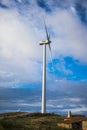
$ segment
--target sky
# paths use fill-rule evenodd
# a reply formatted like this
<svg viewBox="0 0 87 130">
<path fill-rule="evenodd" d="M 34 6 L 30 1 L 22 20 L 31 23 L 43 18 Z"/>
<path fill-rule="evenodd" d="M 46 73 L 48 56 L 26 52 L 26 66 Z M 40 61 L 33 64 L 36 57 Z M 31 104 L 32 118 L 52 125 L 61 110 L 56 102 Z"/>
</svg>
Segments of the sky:
<svg viewBox="0 0 87 130">
<path fill-rule="evenodd" d="M 68 107 L 74 112 L 79 112 L 79 113 L 87 111 L 87 53 L 87 49 L 86 51 L 87 45 L 87 0 L 80 1 L 82 0 L 48 0 L 50 1 L 42 0 L 0 0 L 0 88 L 6 89 L 13 88 L 32 88 L 35 90 L 41 88 L 42 80 L 42 48 L 39 44 L 41 41 L 46 39 L 46 36 L 44 27 L 43 16 L 44 16 L 47 27 L 52 43 L 51 42 L 52 55 L 52 59 L 51 61 L 50 51 L 47 45 L 47 61 L 46 65 L 47 75 L 47 90 L 57 94 L 63 93 L 63 103 L 68 101 L 69 105 Z M 67 101 L 65 95 L 68 95 Z M 57 100 L 55 96 L 55 101 Z M 66 111 L 69 109 L 67 107 Z M 72 105 L 72 109 L 71 107 L 70 105 Z"/>
</svg>

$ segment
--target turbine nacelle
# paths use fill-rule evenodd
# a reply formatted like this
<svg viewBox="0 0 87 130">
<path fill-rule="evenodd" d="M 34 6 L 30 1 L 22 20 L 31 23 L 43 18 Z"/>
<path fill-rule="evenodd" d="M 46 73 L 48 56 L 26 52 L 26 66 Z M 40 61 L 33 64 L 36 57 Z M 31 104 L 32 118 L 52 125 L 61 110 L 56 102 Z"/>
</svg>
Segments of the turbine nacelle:
<svg viewBox="0 0 87 130">
<path fill-rule="evenodd" d="M 40 41 L 40 45 L 49 44 L 52 42 L 50 40 L 46 40 L 41 42 Z"/>
</svg>

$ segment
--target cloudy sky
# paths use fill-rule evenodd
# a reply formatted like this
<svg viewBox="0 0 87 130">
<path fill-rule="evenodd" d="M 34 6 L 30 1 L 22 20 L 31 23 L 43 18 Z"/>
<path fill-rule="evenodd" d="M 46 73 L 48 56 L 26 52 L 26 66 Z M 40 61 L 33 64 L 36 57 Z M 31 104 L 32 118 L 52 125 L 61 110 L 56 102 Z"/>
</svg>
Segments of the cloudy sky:
<svg viewBox="0 0 87 130">
<path fill-rule="evenodd" d="M 79 112 L 87 110 L 87 95 L 86 97 L 87 91 L 87 49 L 86 51 L 87 45 L 87 0 L 80 1 L 82 0 L 48 0 L 50 1 L 44 0 L 31 0 L 33 1 L 27 0 L 0 0 L 0 88 L 29 88 L 33 87 L 35 89 L 41 87 L 42 77 L 42 46 L 39 45 L 40 41 L 45 40 L 46 38 L 44 26 L 43 21 L 43 15 L 46 22 L 47 28 L 51 38 L 52 60 L 51 59 L 49 50 L 47 45 L 47 89 L 54 92 L 54 91 L 58 92 L 63 91 L 64 93 L 69 95 L 68 99 L 69 103 L 73 102 L 74 107 L 73 111 L 75 112 L 79 111 Z M 74 105 L 79 104 L 78 107 Z M 63 101 L 66 101 L 65 97 Z"/>
</svg>

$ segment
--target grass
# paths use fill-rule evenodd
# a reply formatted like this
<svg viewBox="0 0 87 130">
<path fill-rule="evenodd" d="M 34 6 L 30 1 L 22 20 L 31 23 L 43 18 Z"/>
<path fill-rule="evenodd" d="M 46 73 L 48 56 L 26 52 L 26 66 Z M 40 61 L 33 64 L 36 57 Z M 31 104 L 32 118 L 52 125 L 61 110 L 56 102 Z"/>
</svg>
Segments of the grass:
<svg viewBox="0 0 87 130">
<path fill-rule="evenodd" d="M 7 114 L 10 115 L 5 117 L 5 114 L 3 119 L 0 119 L 0 130 L 65 130 L 67 129 L 59 128 L 58 129 L 57 123 L 63 120 L 64 118 L 64 117 L 54 114 L 46 114 L 36 113 L 32 113 L 25 115 L 19 116 L 18 117 L 18 113 L 13 114 L 13 113 Z M 15 114 L 17 115 L 17 117 L 12 117 L 12 115 L 16 115 Z"/>
</svg>

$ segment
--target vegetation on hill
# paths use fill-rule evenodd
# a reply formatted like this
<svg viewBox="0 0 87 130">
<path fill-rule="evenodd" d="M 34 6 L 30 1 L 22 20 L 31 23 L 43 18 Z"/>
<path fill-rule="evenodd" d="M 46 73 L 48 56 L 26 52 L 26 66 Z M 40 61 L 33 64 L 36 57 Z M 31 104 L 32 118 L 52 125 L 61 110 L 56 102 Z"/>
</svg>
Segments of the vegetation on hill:
<svg viewBox="0 0 87 130">
<path fill-rule="evenodd" d="M 2 114 L 0 117 L 4 117 L 2 118 L 0 118 L 0 130 L 67 130 L 63 128 L 58 128 L 57 123 L 63 120 L 64 118 L 64 117 L 54 114 L 48 114 L 50 113 L 45 114 L 37 113 L 9 113 L 5 114 Z"/>
</svg>

